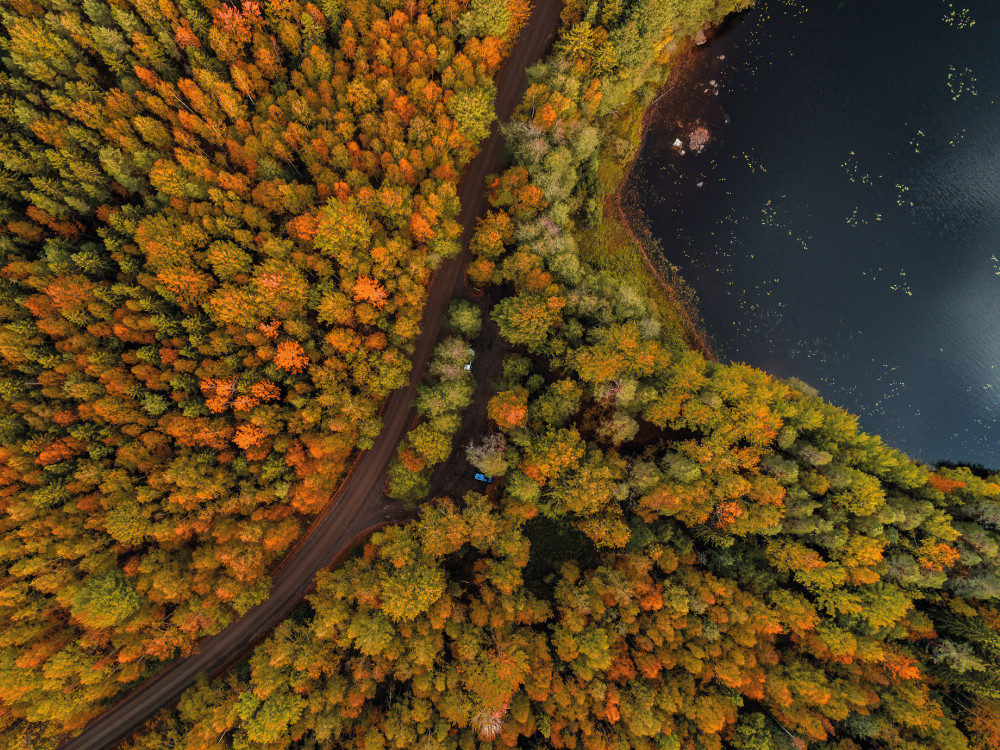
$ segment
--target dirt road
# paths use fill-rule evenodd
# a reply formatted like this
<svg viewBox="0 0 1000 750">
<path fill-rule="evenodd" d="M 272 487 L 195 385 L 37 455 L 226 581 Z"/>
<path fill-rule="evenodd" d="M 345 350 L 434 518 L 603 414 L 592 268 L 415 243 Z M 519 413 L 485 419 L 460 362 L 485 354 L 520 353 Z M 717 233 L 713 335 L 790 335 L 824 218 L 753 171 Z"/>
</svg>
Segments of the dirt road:
<svg viewBox="0 0 1000 750">
<path fill-rule="evenodd" d="M 439 334 L 443 315 L 455 291 L 464 289 L 464 273 L 475 223 L 485 204 L 485 176 L 498 170 L 503 143 L 496 127 L 479 154 L 468 166 L 460 188 L 463 253 L 441 265 L 434 278 L 422 320 L 422 333 L 416 344 L 409 386 L 393 392 L 384 411 L 382 431 L 374 446 L 363 455 L 332 509 L 312 526 L 307 539 L 279 569 L 274 578 L 270 598 L 212 638 L 205 640 L 192 656 L 179 660 L 132 692 L 110 710 L 95 719 L 77 737 L 61 745 L 61 750 L 96 750 L 115 746 L 161 709 L 174 704 L 200 673 L 216 673 L 242 656 L 294 608 L 311 589 L 315 573 L 330 564 L 352 541 L 388 522 L 406 517 L 404 511 L 387 501 L 382 491 L 388 465 L 412 417 L 411 403 Z M 545 53 L 558 22 L 562 3 L 557 0 L 536 0 L 536 7 L 498 79 L 497 113 L 501 121 L 508 121 L 525 88 L 525 70 Z"/>
</svg>

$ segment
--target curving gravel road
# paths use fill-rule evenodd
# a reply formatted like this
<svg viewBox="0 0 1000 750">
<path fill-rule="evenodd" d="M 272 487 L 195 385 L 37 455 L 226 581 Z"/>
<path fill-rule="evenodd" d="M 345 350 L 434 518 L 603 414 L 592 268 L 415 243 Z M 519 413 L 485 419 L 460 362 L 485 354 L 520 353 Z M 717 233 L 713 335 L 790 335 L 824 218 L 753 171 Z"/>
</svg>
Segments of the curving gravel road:
<svg viewBox="0 0 1000 750">
<path fill-rule="evenodd" d="M 442 317 L 453 295 L 464 291 L 464 270 L 469 258 L 469 244 L 477 218 L 485 207 L 485 176 L 499 169 L 503 140 L 495 124 L 491 135 L 465 171 L 460 188 L 463 254 L 444 262 L 434 276 L 413 357 L 410 384 L 392 393 L 383 414 L 382 430 L 374 446 L 362 456 L 331 510 L 311 526 L 306 538 L 282 564 L 274 576 L 270 598 L 212 638 L 205 640 L 191 656 L 175 661 L 169 668 L 142 684 L 112 708 L 89 723 L 80 735 L 62 744 L 60 750 L 95 750 L 114 747 L 137 730 L 160 709 L 174 704 L 201 673 L 216 674 L 239 659 L 297 606 L 313 586 L 315 573 L 333 563 L 358 540 L 384 524 L 405 518 L 407 514 L 386 499 L 382 489 L 389 463 L 414 413 L 410 405 L 440 331 Z M 530 18 L 498 78 L 497 115 L 502 122 L 510 118 L 525 89 L 525 69 L 543 56 L 557 27 L 562 3 L 558 0 L 537 0 Z M 499 348 L 483 353 L 476 360 L 497 359 Z"/>
</svg>

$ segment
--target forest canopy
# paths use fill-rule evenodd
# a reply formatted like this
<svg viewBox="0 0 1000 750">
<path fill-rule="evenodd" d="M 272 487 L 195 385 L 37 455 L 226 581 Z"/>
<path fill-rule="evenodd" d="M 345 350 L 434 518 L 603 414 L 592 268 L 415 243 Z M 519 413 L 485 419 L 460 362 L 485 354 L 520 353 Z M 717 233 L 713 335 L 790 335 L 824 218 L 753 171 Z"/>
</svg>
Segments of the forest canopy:
<svg viewBox="0 0 1000 750">
<path fill-rule="evenodd" d="M 470 22 L 457 0 L 394 2 L 263 0 L 25 2 L 4 3 L 0 43 L 0 439 L 3 593 L 0 603 L 0 720 L 36 748 L 65 730 L 79 729 L 108 699 L 221 628 L 267 596 L 270 571 L 328 501 L 359 450 L 369 446 L 379 431 L 379 410 L 390 392 L 406 382 L 432 269 L 459 250 L 457 180 L 493 120 L 494 76 L 524 15 L 520 2 L 497 18 L 477 4 Z"/>
<path fill-rule="evenodd" d="M 133 750 L 228 748 L 585 748 L 589 750 L 988 750 L 1000 744 L 1000 475 L 919 464 L 858 429 L 857 420 L 797 380 L 782 381 L 746 365 L 713 363 L 685 344 L 668 296 L 586 260 L 615 248 L 585 246 L 615 221 L 606 174 L 631 149 L 621 123 L 654 98 L 684 37 L 746 5 L 742 0 L 566 0 L 550 56 L 530 70 L 521 106 L 505 126 L 506 168 L 488 178 L 489 203 L 470 241 L 469 299 L 454 301 L 415 402 L 415 418 L 389 473 L 388 491 L 417 508 L 412 520 L 377 531 L 340 566 L 320 574 L 309 599 L 227 674 L 200 682 L 128 743 Z M 440 259 L 460 251 L 456 181 L 493 117 L 494 75 L 526 13 L 524 4 L 478 2 L 201 2 L 23 3 L 4 8 L 3 139 L 2 398 L 3 628 L 0 632 L 0 734 L 9 748 L 52 748 L 122 692 L 266 596 L 269 570 L 324 505 L 358 449 L 372 443 L 384 397 L 406 377 L 429 276 Z M 449 497 L 435 491 L 433 472 L 458 452 L 494 482 Z M 488 427 L 469 445 L 451 435 L 474 408 Z M 478 381 L 465 367 L 473 356 L 489 377 Z"/>
</svg>

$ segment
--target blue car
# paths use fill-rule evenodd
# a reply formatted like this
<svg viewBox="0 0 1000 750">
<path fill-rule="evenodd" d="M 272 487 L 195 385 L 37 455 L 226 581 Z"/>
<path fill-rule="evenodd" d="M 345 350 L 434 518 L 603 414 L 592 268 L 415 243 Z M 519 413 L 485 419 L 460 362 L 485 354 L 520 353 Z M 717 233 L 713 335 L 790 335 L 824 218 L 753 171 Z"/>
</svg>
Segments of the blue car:
<svg viewBox="0 0 1000 750">
<path fill-rule="evenodd" d="M 487 484 L 492 483 L 493 479 L 492 477 L 488 477 L 481 473 L 477 473 L 473 476 L 476 480 L 487 483 Z"/>
</svg>

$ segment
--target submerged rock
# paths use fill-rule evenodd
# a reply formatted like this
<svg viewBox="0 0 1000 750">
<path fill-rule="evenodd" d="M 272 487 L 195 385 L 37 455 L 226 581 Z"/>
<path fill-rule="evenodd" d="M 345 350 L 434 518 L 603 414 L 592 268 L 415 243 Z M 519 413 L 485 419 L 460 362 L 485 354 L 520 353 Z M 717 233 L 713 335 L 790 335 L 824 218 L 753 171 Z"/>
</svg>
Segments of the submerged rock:
<svg viewBox="0 0 1000 750">
<path fill-rule="evenodd" d="M 688 140 L 688 146 L 692 151 L 699 152 L 703 149 L 710 139 L 710 132 L 705 126 L 698 126 L 691 131 Z"/>
</svg>

